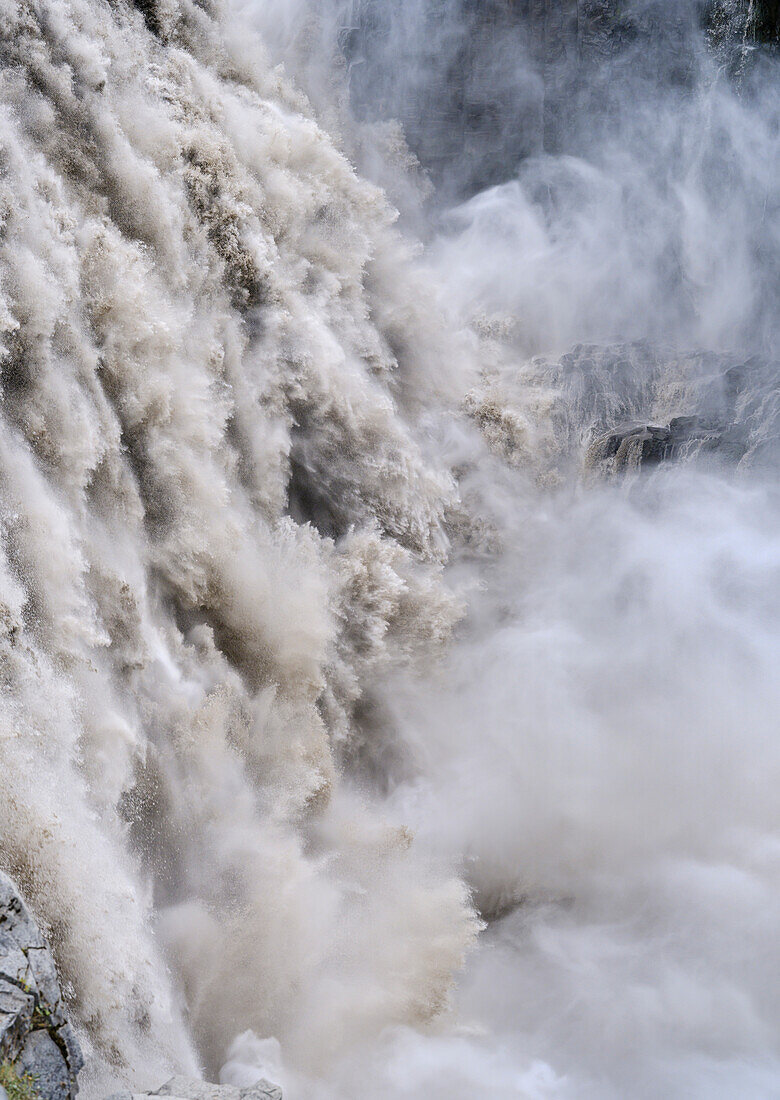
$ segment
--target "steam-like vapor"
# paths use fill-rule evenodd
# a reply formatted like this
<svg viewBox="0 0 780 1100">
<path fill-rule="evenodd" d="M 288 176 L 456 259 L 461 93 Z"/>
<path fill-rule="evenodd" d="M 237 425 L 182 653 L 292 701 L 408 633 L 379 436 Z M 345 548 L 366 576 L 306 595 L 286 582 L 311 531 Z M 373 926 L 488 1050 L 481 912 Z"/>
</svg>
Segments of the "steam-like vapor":
<svg viewBox="0 0 780 1100">
<path fill-rule="evenodd" d="M 224 9 L 216 3 L 8 0 L 0 6 L 1 639 L 0 854 L 49 931 L 87 1051 L 86 1094 L 157 1084 L 174 1067 L 248 1085 L 264 1073 L 297 1097 L 769 1097 L 780 1089 L 778 967 L 779 589 L 777 295 L 780 272 L 777 58 L 752 4 L 543 5 L 255 3 Z M 610 465 L 608 432 L 696 416 L 697 434 L 650 472 L 636 449 Z"/>
<path fill-rule="evenodd" d="M 447 516 L 458 500 L 453 475 L 425 447 L 415 423 L 424 405 L 447 407 L 451 363 L 470 365 L 469 349 L 450 337 L 390 225 L 393 215 L 379 192 L 359 179 L 311 118 L 305 103 L 219 13 L 181 7 L 142 13 L 84 3 L 7 8 L 3 26 L 3 364 L 4 694 L 2 854 L 49 928 L 91 1049 L 93 1067 L 152 1084 L 173 1065 L 193 1065 L 193 1043 L 213 1073 L 238 1030 L 276 1034 L 293 1060 L 318 1067 L 359 1033 L 409 1019 L 424 1021 L 441 1007 L 474 928 L 464 886 L 408 851 L 408 840 L 338 790 L 337 764 L 358 752 L 367 687 L 385 669 L 431 658 L 462 614 L 460 599 L 441 580 Z M 404 961 L 390 946 L 402 939 Z"/>
</svg>

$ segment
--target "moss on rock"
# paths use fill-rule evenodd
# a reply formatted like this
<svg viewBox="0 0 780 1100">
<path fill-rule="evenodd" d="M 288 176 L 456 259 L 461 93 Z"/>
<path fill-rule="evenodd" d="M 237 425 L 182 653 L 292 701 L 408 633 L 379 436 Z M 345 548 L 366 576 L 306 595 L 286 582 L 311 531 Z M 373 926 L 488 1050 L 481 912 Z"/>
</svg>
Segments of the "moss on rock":
<svg viewBox="0 0 780 1100">
<path fill-rule="evenodd" d="M 39 1100 L 39 1094 L 36 1087 L 36 1079 L 33 1074 L 24 1072 L 20 1073 L 12 1062 L 5 1060 L 0 1063 L 0 1088 L 4 1089 L 9 1100 Z"/>
</svg>

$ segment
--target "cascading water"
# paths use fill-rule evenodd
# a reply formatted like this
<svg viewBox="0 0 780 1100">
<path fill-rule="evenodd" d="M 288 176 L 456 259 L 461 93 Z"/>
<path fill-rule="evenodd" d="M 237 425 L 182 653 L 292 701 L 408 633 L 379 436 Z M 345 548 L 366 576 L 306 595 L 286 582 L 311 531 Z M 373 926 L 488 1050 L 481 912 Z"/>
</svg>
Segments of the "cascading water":
<svg viewBox="0 0 780 1100">
<path fill-rule="evenodd" d="M 780 836 L 776 792 L 780 771 L 780 572 L 778 296 L 780 277 L 780 77 L 776 55 L 758 42 L 756 7 L 720 4 L 702 28 L 700 4 L 633 3 L 616 15 L 609 4 L 499 5 L 474 38 L 474 5 L 414 1 L 397 21 L 360 4 L 255 1 L 242 7 L 182 0 L 0 0 L 0 518 L 1 522 L 0 864 L 17 878 L 50 937 L 87 1057 L 86 1100 L 121 1084 L 153 1088 L 174 1068 L 245 1085 L 265 1072 L 294 1097 L 761 1098 L 780 1095 Z M 491 49 L 503 40 L 491 93 Z"/>
</svg>

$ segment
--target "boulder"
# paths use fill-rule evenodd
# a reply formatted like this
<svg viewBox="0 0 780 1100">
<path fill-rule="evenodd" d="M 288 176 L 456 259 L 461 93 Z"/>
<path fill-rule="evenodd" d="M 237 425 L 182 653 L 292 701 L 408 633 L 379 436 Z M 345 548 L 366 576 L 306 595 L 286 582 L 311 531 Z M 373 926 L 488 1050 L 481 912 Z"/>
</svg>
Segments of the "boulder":
<svg viewBox="0 0 780 1100">
<path fill-rule="evenodd" d="M 43 1100 L 73 1100 L 78 1090 L 77 1075 L 83 1064 L 80 1048 L 67 1018 L 53 959 L 43 937 L 12 880 L 0 871 L 0 1062 L 7 1088 L 9 1080 L 21 1082 L 29 1093 L 34 1093 Z"/>
</svg>

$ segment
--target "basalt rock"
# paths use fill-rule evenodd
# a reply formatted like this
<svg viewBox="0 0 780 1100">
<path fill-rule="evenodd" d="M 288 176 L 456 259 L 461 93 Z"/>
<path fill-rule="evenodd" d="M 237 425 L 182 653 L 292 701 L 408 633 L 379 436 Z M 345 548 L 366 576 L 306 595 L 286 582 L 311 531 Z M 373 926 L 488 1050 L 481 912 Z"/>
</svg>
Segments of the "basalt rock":
<svg viewBox="0 0 780 1100">
<path fill-rule="evenodd" d="M 41 1100 L 72 1100 L 78 1091 L 77 1076 L 83 1061 L 79 1045 L 67 1020 L 54 962 L 42 935 L 12 880 L 0 871 L 0 1061 L 9 1073 L 27 1082 Z"/>
</svg>

